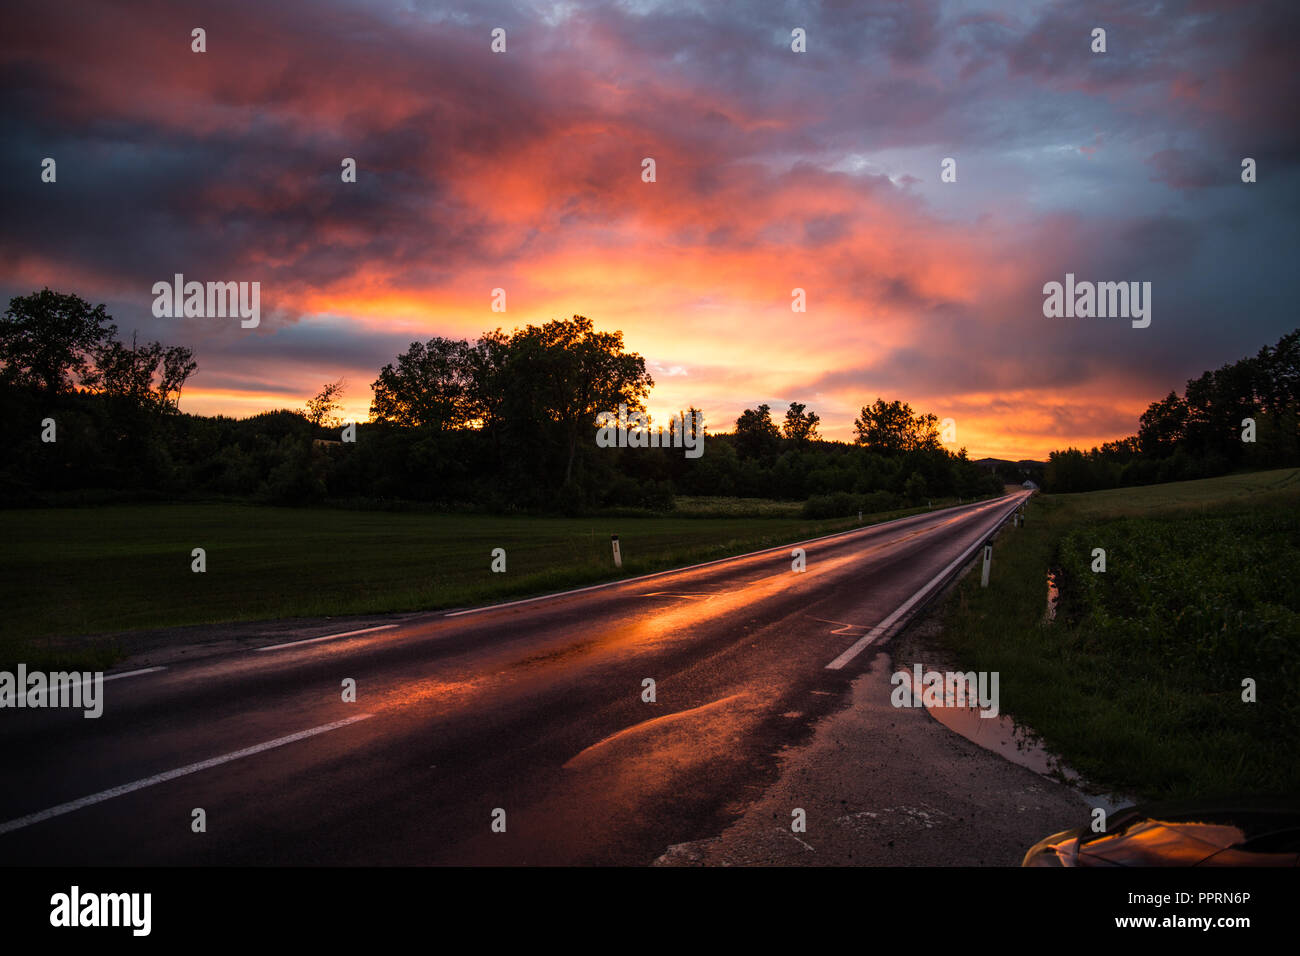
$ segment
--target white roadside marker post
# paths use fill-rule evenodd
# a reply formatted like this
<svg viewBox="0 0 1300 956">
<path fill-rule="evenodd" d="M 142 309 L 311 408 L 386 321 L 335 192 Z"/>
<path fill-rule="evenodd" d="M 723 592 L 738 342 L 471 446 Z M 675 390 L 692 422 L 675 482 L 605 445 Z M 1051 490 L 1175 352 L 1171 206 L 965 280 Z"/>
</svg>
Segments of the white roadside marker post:
<svg viewBox="0 0 1300 956">
<path fill-rule="evenodd" d="M 611 539 L 614 563 L 617 568 L 621 568 L 622 565 L 619 538 L 617 534 L 612 534 Z"/>
<path fill-rule="evenodd" d="M 986 588 L 989 582 L 992 548 L 991 542 L 985 542 L 981 581 L 981 587 Z"/>
</svg>

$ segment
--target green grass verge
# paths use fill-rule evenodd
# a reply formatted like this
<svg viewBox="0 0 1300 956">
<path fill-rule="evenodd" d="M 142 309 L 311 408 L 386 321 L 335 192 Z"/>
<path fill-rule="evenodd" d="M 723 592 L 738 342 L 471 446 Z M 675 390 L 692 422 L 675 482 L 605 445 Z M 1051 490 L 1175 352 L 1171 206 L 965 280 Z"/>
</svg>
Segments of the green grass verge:
<svg viewBox="0 0 1300 956">
<path fill-rule="evenodd" d="M 638 517 L 554 518 L 273 508 L 222 503 L 141 505 L 0 512 L 9 544 L 0 554 L 0 592 L 5 612 L 0 618 L 0 667 L 21 660 L 33 665 L 103 667 L 115 660 L 111 644 L 46 639 L 182 625 L 269 619 L 427 610 L 484 603 L 655 571 L 800 540 L 858 526 L 857 518 L 814 521 L 788 517 Z M 507 551 L 507 574 L 491 573 L 491 551 L 499 546 Z M 624 562 L 621 574 L 613 568 L 610 539 L 619 533 Z M 191 550 L 202 547 L 206 553 L 206 573 L 191 572 Z M 865 525 L 927 510 L 912 509 L 866 516 Z"/>
<path fill-rule="evenodd" d="M 1300 558 L 1300 471 L 1292 469 L 1133 489 L 1033 498 L 1024 528 L 1007 527 L 996 541 L 990 587 L 981 590 L 977 574 L 962 580 L 943 609 L 943 641 L 964 668 L 1000 672 L 1001 709 L 1039 732 L 1049 748 L 1095 783 L 1147 799 L 1300 792 Z M 1055 571 L 1061 592 L 1055 621 L 1045 622 L 1047 572 Z M 1243 678 L 1257 683 L 1257 703 L 1242 702 Z M 1094 548 L 1106 550 L 1106 573 L 1092 571 Z"/>
</svg>

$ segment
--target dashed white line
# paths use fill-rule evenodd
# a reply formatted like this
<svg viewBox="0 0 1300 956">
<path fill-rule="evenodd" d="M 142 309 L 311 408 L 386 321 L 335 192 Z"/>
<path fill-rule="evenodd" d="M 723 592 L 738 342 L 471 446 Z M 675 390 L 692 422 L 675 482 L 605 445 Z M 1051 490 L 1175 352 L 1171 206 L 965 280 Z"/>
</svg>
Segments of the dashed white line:
<svg viewBox="0 0 1300 956">
<path fill-rule="evenodd" d="M 191 774 L 340 728 L 374 716 L 367 713 L 313 728 L 207 760 L 192 764 L 110 789 L 7 822 L 0 825 L 0 835 L 16 830 L 145 788 Z"/>
<path fill-rule="evenodd" d="M 257 651 L 262 652 L 309 644 L 394 628 L 399 625 L 389 624 L 318 637 L 309 639 L 256 648 Z"/>
<path fill-rule="evenodd" d="M 811 852 L 815 852 L 815 849 L 809 844 L 792 833 L 790 835 L 798 842 Z"/>
<path fill-rule="evenodd" d="M 105 682 L 165 670 L 165 666 L 155 666 L 126 672 L 104 675 L 102 679 Z M 25 691 L 16 696 L 16 706 L 23 707 L 28 692 Z M 76 688 L 87 682 L 81 680 L 65 685 L 70 689 Z M 66 686 L 60 683 L 60 687 Z"/>
<path fill-rule="evenodd" d="M 110 674 L 104 676 L 104 681 L 109 681 L 129 677 L 165 670 L 166 667 L 162 665 L 125 672 Z"/>
</svg>

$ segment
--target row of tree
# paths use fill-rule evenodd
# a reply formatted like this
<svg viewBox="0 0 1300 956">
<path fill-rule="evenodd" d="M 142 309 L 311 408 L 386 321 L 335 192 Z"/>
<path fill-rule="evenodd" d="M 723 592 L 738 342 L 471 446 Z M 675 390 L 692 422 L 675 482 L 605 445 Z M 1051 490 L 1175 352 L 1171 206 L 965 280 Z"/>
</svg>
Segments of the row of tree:
<svg viewBox="0 0 1300 956">
<path fill-rule="evenodd" d="M 908 404 L 900 401 L 887 402 L 879 397 L 872 406 L 862 408 L 860 416 L 855 421 L 855 443 L 869 450 L 889 455 L 917 451 L 938 451 L 941 447 L 938 417 L 932 414 L 916 415 Z M 806 411 L 806 405 L 792 401 L 780 426 L 772 419 L 770 406 L 763 404 L 754 409 L 746 409 L 737 420 L 734 435 L 740 453 L 748 457 L 769 458 L 785 447 L 804 448 L 821 439 L 818 433 L 820 418 L 816 413 Z"/>
<path fill-rule="evenodd" d="M 879 400 L 861 411 L 854 444 L 821 440 L 818 414 L 793 401 L 779 426 L 766 405 L 744 411 L 730 433 L 708 433 L 703 457 L 688 459 L 680 449 L 598 448 L 594 441 L 597 414 L 624 406 L 643 413 L 653 381 L 641 356 L 625 350 L 621 332 L 598 332 L 584 316 L 484 334 L 474 342 L 437 337 L 413 344 L 377 373 L 368 422 L 355 425 L 354 442 L 340 442 L 337 414 L 344 383 L 330 383 L 300 411 L 273 411 L 242 420 L 182 414 L 177 408 L 182 387 L 197 367 L 188 348 L 120 342 L 105 308 L 47 290 L 13 299 L 0 324 L 0 441 L 13 452 L 0 467 L 0 503 L 9 505 L 120 498 L 225 495 L 289 504 L 335 500 L 389 507 L 412 501 L 444 507 L 569 510 L 613 507 L 669 509 L 676 495 L 711 495 L 808 500 L 813 511 L 839 513 L 948 496 L 993 493 L 1001 485 L 965 458 L 941 448 L 935 415 L 915 414 L 906 403 Z M 35 426 L 49 419 L 57 435 Z"/>
<path fill-rule="evenodd" d="M 1236 470 L 1300 466 L 1300 332 L 1299 328 L 1283 336 L 1274 346 L 1264 346 L 1256 356 L 1242 359 L 1188 381 L 1183 394 L 1171 391 L 1164 399 L 1151 403 L 1140 419 L 1137 434 L 1084 451 L 1072 448 L 1050 453 L 1046 473 L 1047 491 L 1070 492 L 1210 477 Z"/>
</svg>

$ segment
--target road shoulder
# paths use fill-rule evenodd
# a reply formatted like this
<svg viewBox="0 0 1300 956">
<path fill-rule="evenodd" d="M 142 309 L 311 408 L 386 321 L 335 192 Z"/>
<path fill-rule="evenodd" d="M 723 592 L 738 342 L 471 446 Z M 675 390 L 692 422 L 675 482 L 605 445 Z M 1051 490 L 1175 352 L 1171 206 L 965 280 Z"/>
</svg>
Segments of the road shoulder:
<svg viewBox="0 0 1300 956">
<path fill-rule="evenodd" d="M 1048 834 L 1087 822 L 1087 804 L 1076 791 L 981 748 L 935 721 L 924 709 L 894 708 L 890 701 L 894 654 L 902 666 L 916 662 L 942 669 L 935 616 L 930 611 L 874 656 L 868 669 L 852 682 L 849 705 L 821 721 L 808 744 L 783 753 L 779 780 L 718 837 L 669 847 L 655 865 L 1018 866 L 1029 847 Z M 792 831 L 793 810 L 806 812 L 806 832 Z"/>
</svg>

